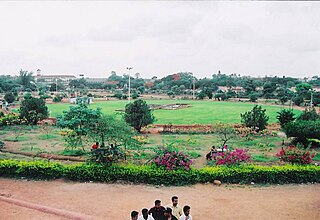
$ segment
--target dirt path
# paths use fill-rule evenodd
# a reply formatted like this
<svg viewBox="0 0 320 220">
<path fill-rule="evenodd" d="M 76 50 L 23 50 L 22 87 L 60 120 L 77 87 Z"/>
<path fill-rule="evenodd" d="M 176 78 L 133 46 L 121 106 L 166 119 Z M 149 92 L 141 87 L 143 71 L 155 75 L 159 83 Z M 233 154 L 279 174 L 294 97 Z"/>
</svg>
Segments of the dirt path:
<svg viewBox="0 0 320 220">
<path fill-rule="evenodd" d="M 22 201 L 35 205 L 57 210 L 60 212 L 73 213 L 85 216 L 90 216 L 94 219 L 120 220 L 129 219 L 129 214 L 131 210 L 140 210 L 145 207 L 151 207 L 155 199 L 161 199 L 164 205 L 168 204 L 172 195 L 179 195 L 181 205 L 189 204 L 191 207 L 191 212 L 195 220 L 232 219 L 302 219 L 306 220 L 311 219 L 320 219 L 320 184 L 310 185 L 292 185 L 263 187 L 226 185 L 219 187 L 210 184 L 206 185 L 198 184 L 193 186 L 183 187 L 158 187 L 142 185 L 133 185 L 111 184 L 66 182 L 62 180 L 52 181 L 37 181 L 17 180 L 0 178 L 0 194 L 5 195 L 9 195 L 8 199 Z M 55 214 L 46 213 L 32 208 L 28 208 L 9 203 L 0 198 L 0 213 L 1 219 L 11 220 L 40 219 L 78 219 L 70 217 L 65 218 Z"/>
</svg>

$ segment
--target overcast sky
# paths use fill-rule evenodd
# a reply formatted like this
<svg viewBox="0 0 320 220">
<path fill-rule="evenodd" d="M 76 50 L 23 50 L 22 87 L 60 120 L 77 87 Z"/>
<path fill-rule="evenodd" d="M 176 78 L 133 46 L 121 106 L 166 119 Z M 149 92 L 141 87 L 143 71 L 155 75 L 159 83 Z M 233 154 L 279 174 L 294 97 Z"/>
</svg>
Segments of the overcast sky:
<svg viewBox="0 0 320 220">
<path fill-rule="evenodd" d="M 139 72 L 142 78 L 161 77 L 178 72 L 188 71 L 201 78 L 210 77 L 220 69 L 222 73 L 258 76 L 270 75 L 304 77 L 320 75 L 320 2 L 164 2 L 69 2 L 0 2 L 0 74 L 17 74 L 20 69 L 35 71 L 40 68 L 43 74 L 69 74 L 78 76 L 80 72 L 89 77 L 108 77 L 113 70 L 120 75 L 126 72 L 126 67 L 133 67 L 131 74 Z"/>
</svg>

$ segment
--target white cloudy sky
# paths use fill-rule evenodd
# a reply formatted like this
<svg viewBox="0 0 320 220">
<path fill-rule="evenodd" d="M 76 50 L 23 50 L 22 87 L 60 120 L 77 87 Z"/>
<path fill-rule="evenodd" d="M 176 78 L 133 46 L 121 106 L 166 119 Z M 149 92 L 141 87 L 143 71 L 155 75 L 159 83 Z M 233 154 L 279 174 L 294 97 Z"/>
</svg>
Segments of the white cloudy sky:
<svg viewBox="0 0 320 220">
<path fill-rule="evenodd" d="M 108 77 L 112 69 L 121 75 L 126 72 L 126 66 L 133 66 L 132 73 L 139 72 L 144 79 L 156 75 L 160 77 L 180 71 L 191 71 L 198 77 L 208 77 L 220 70 L 224 73 L 258 76 L 271 75 L 283 75 L 299 77 L 320 75 L 320 2 L 179 2 L 72 2 L 0 2 L 0 74 L 17 74 L 20 69 L 35 71 L 40 68 L 43 74 L 70 74 L 77 75 L 81 72 L 90 77 Z"/>
</svg>

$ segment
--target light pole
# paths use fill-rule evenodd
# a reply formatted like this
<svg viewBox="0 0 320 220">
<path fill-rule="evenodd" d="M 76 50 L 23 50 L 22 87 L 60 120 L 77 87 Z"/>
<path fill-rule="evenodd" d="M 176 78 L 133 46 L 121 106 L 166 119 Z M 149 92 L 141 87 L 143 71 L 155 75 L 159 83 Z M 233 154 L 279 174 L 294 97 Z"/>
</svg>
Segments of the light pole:
<svg viewBox="0 0 320 220">
<path fill-rule="evenodd" d="M 313 90 L 311 88 L 311 97 L 310 106 L 312 109 L 313 105 Z"/>
<path fill-rule="evenodd" d="M 58 80 L 56 77 L 56 94 L 58 92 L 57 88 L 58 88 L 57 82 Z"/>
<path fill-rule="evenodd" d="M 131 87 L 130 80 L 130 70 L 134 68 L 131 67 L 126 67 L 126 68 L 129 72 L 129 85 L 128 96 L 128 100 L 130 103 L 130 96 L 131 92 L 130 94 Z"/>
<path fill-rule="evenodd" d="M 195 98 L 195 78 L 193 78 L 193 96 L 192 97 L 194 101 Z"/>
</svg>

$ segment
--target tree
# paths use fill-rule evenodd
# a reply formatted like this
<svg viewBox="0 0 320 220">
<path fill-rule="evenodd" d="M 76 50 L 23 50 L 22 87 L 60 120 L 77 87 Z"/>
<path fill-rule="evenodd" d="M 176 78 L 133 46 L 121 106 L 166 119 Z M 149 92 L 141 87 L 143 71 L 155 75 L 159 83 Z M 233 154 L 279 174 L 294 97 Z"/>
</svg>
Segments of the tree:
<svg viewBox="0 0 320 220">
<path fill-rule="evenodd" d="M 262 107 L 258 105 L 255 105 L 252 110 L 244 113 L 245 114 L 240 114 L 241 118 L 241 122 L 247 127 L 251 128 L 256 131 L 260 131 L 265 129 L 267 124 L 268 119 L 269 121 L 269 116 L 266 115 L 266 109 L 262 109 Z"/>
<path fill-rule="evenodd" d="M 56 83 L 51 83 L 49 86 L 49 91 L 53 92 L 57 90 L 60 91 L 65 90 L 65 86 L 63 85 L 61 80 L 57 80 L 59 81 Z"/>
<path fill-rule="evenodd" d="M 298 106 L 300 106 L 304 101 L 304 99 L 302 95 L 296 94 L 296 95 L 293 99 L 294 104 Z"/>
<path fill-rule="evenodd" d="M 34 78 L 33 76 L 33 72 L 23 71 L 25 70 L 20 70 L 18 79 L 18 83 L 24 87 L 24 89 L 30 88 L 28 89 L 35 88 L 35 85 L 34 85 L 30 83 L 33 82 Z"/>
<path fill-rule="evenodd" d="M 282 86 L 280 87 L 276 90 L 277 95 L 276 96 L 282 104 L 283 106 L 291 97 L 292 99 L 293 93 L 293 92 Z"/>
<path fill-rule="evenodd" d="M 15 97 L 13 93 L 11 92 L 7 92 L 4 97 L 5 100 L 9 103 L 11 103 L 15 101 Z"/>
<path fill-rule="evenodd" d="M 243 85 L 242 85 L 246 92 L 246 94 L 250 95 L 248 94 L 255 92 L 256 92 L 256 81 L 252 79 L 248 79 L 244 81 L 243 80 Z"/>
<path fill-rule="evenodd" d="M 132 103 L 128 103 L 125 108 L 125 111 L 124 118 L 127 123 L 133 127 L 139 132 L 140 132 L 142 127 L 151 124 L 155 121 L 155 118 L 152 113 L 149 107 L 145 101 L 141 99 L 137 99 L 139 100 L 136 100 Z"/>
<path fill-rule="evenodd" d="M 300 94 L 305 94 L 309 92 L 312 88 L 312 86 L 308 83 L 299 83 L 301 84 L 297 84 L 296 87 L 296 91 Z"/>
<path fill-rule="evenodd" d="M 218 134 L 220 137 L 221 142 L 222 140 L 222 145 L 220 146 L 225 146 L 226 143 L 231 139 L 235 137 L 236 133 L 232 125 L 226 124 L 220 122 L 213 125 L 213 129 L 214 133 Z"/>
<path fill-rule="evenodd" d="M 78 143 L 79 145 L 83 145 L 83 137 L 87 135 L 90 130 L 91 127 L 94 127 L 97 122 L 100 118 L 101 117 L 101 113 L 100 109 L 96 109 L 96 110 L 88 108 L 88 106 L 84 104 L 80 104 L 80 105 L 70 107 L 69 111 L 63 111 L 63 115 L 58 115 L 57 120 L 57 125 L 62 128 L 67 128 L 73 131 L 75 135 L 74 136 L 78 139 Z M 73 142 L 73 139 L 69 140 Z"/>
<path fill-rule="evenodd" d="M 282 128 L 288 123 L 294 121 L 295 119 L 293 111 L 290 109 L 284 109 L 279 112 L 277 112 L 277 118 Z"/>
<path fill-rule="evenodd" d="M 276 85 L 275 83 L 267 82 L 263 85 L 263 96 L 267 99 L 269 99 L 273 97 L 273 93 L 276 89 Z"/>
<path fill-rule="evenodd" d="M 252 102 L 256 102 L 258 98 L 258 94 L 255 92 L 253 92 L 249 94 L 249 100 Z"/>
<path fill-rule="evenodd" d="M 109 146 L 112 144 L 117 150 L 119 146 L 123 146 L 125 153 L 128 146 L 140 146 L 140 143 L 133 138 L 134 134 L 133 129 L 122 119 L 117 119 L 116 116 L 110 115 L 103 116 L 90 128 L 88 135 L 96 142 L 98 141 L 101 145 L 103 147 L 107 145 Z"/>
<path fill-rule="evenodd" d="M 31 96 L 27 96 L 22 102 L 20 108 L 20 117 L 26 120 L 28 124 L 36 125 L 38 121 L 42 120 L 48 117 L 49 114 L 47 106 L 46 107 L 45 102 L 44 100 L 40 98 L 36 98 Z"/>
</svg>

